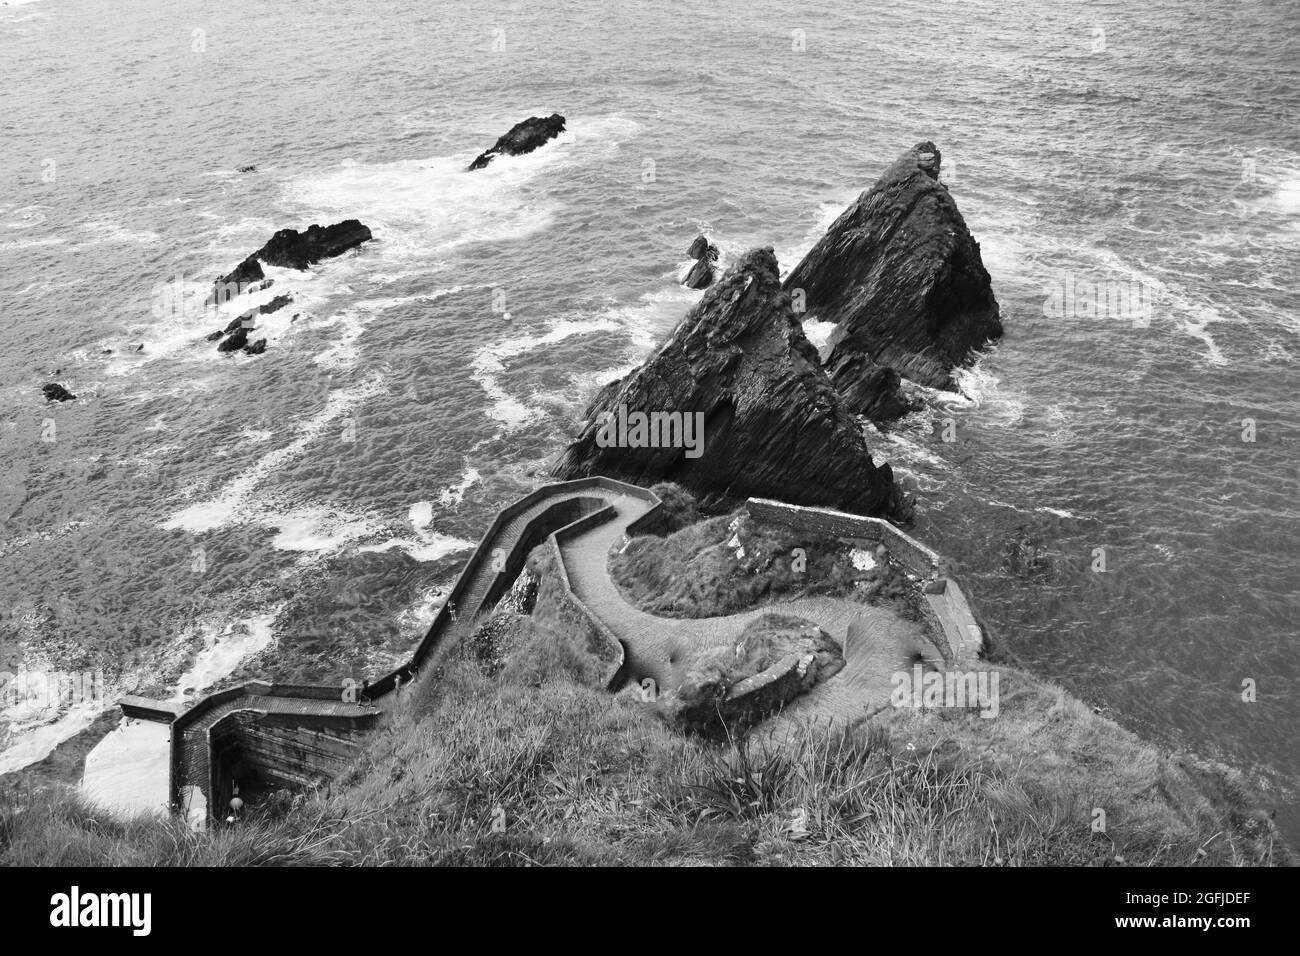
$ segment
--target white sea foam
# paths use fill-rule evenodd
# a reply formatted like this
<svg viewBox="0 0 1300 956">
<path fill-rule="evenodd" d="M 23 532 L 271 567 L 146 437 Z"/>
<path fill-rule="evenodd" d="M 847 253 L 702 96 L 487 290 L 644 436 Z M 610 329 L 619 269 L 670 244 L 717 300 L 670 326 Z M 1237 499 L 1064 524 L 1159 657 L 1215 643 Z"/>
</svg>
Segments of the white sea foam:
<svg viewBox="0 0 1300 956">
<path fill-rule="evenodd" d="M 271 543 L 275 549 L 286 551 L 329 553 L 338 550 L 350 542 L 372 534 L 375 523 L 372 519 L 321 506 L 301 506 L 282 513 L 265 506 L 258 509 L 257 524 L 278 529 L 277 534 Z"/>
<path fill-rule="evenodd" d="M 471 542 L 451 536 L 427 530 L 433 519 L 433 504 L 427 500 L 411 504 L 408 515 L 414 534 L 413 539 L 391 538 L 384 543 L 359 547 L 358 552 L 380 553 L 394 549 L 402 550 L 415 560 L 423 562 L 433 561 L 447 554 L 473 547 Z M 471 479 L 463 483 L 460 492 L 471 483 Z M 477 472 L 472 473 L 477 479 Z"/>
<path fill-rule="evenodd" d="M 479 148 L 452 155 L 381 163 L 343 162 L 329 170 L 301 177 L 286 184 L 286 202 L 302 210 L 306 218 L 358 217 L 372 228 L 378 241 L 374 252 L 384 265 L 381 274 L 387 280 L 404 273 L 399 264 L 413 262 L 425 265 L 459 246 L 476 242 L 496 242 L 525 238 L 548 229 L 559 209 L 558 201 L 531 186 L 543 175 L 563 175 L 565 170 L 608 155 L 640 132 L 638 123 L 619 117 L 587 118 L 569 116 L 570 128 L 550 143 L 524 156 L 498 156 L 488 167 L 470 173 L 466 167 Z"/>
<path fill-rule="evenodd" d="M 11 229 L 27 229 L 43 224 L 47 221 L 47 217 L 39 206 L 18 207 L 5 205 L 0 207 L 0 228 Z"/>
<path fill-rule="evenodd" d="M 1024 514 L 1043 513 L 1065 518 L 1082 520 L 1082 516 L 1068 510 L 1049 506 L 1039 506 L 1031 508 L 1026 508 L 995 499 L 985 498 L 985 502 L 996 507 L 1006 508 Z"/>
<path fill-rule="evenodd" d="M 1206 349 L 1206 359 L 1213 365 L 1226 365 L 1226 358 L 1208 329 L 1208 325 L 1235 321 L 1226 316 L 1201 296 L 1165 282 L 1142 266 L 1127 261 L 1109 249 L 1098 249 L 1093 252 L 1109 273 L 1154 290 L 1156 316 L 1167 316 L 1180 331 L 1202 342 Z"/>
<path fill-rule="evenodd" d="M 394 549 L 401 550 L 414 560 L 421 562 L 429 562 L 434 561 L 446 555 L 473 548 L 474 544 L 464 539 L 435 532 L 417 532 L 414 539 L 392 538 L 380 544 L 357 547 L 358 552 L 382 553 Z"/>
<path fill-rule="evenodd" d="M 1276 209 L 1288 215 L 1300 216 L 1300 174 L 1293 171 L 1288 171 L 1288 175 L 1277 182 L 1271 200 Z"/>
<path fill-rule="evenodd" d="M 306 449 L 340 419 L 366 399 L 382 392 L 385 386 L 381 376 L 373 376 L 359 385 L 335 391 L 329 397 L 323 409 L 295 426 L 296 437 L 287 445 L 269 452 L 226 484 L 214 498 L 182 509 L 160 525 L 163 530 L 184 530 L 197 533 L 249 520 L 248 506 L 253 493 L 264 480 L 288 462 L 300 457 Z"/>
<path fill-rule="evenodd" d="M 98 702 L 89 700 L 69 708 L 55 716 L 48 717 L 16 714 L 10 709 L 0 712 L 0 721 L 13 722 L 15 726 L 15 735 L 9 746 L 0 753 L 0 775 L 16 771 L 46 758 L 57 746 L 89 728 L 103 710 Z"/>
<path fill-rule="evenodd" d="M 355 365 L 359 354 L 357 341 L 377 316 L 388 310 L 411 302 L 435 300 L 462 291 L 459 285 L 423 294 L 403 297 L 363 300 L 335 315 L 313 323 L 311 327 L 317 329 L 337 326 L 343 330 L 329 348 L 314 356 L 313 361 L 317 364 L 333 368 L 346 368 Z"/>
<path fill-rule="evenodd" d="M 179 678 L 172 701 L 183 702 L 193 695 L 201 695 L 203 691 L 233 673 L 245 659 L 269 647 L 273 641 L 273 623 L 280 609 L 276 608 L 245 620 L 223 625 L 207 621 L 198 627 L 204 644 L 188 669 Z"/>
<path fill-rule="evenodd" d="M 490 403 L 487 412 L 490 417 L 505 424 L 510 431 L 539 418 L 542 413 L 539 408 L 530 406 L 511 395 L 500 383 L 499 377 L 505 373 L 505 360 L 556 343 L 575 335 L 583 335 L 598 331 L 620 330 L 624 327 L 608 317 L 586 321 L 560 320 L 544 332 L 518 335 L 480 348 L 471 363 L 472 377 L 486 393 Z"/>
<path fill-rule="evenodd" d="M 481 480 L 481 475 L 478 470 L 474 468 L 466 462 L 460 481 L 456 484 L 442 490 L 439 496 L 439 502 L 444 507 L 454 507 L 463 501 L 465 493 L 476 483 Z M 414 510 L 416 506 L 412 506 L 411 522 L 416 525 L 416 515 Z M 427 525 L 431 519 L 431 507 L 430 505 L 429 520 L 424 520 L 423 525 Z"/>
<path fill-rule="evenodd" d="M 1024 417 L 1025 401 L 1023 396 L 1000 387 L 1001 379 L 986 368 L 983 357 L 972 366 L 953 370 L 952 377 L 958 389 L 958 393 L 936 390 L 925 390 L 937 407 L 950 409 L 964 407 L 981 409 L 981 423 L 993 427 L 1011 427 L 1019 424 Z"/>
<path fill-rule="evenodd" d="M 802 323 L 804 333 L 809 342 L 820 352 L 828 345 L 830 337 L 838 324 L 834 322 L 821 321 L 814 319 L 810 319 Z"/>
<path fill-rule="evenodd" d="M 555 154 L 544 148 L 526 156 L 495 162 L 485 169 L 468 174 L 464 157 L 443 157 L 378 164 L 345 163 L 329 171 L 302 178 L 287 186 L 287 199 L 291 204 L 307 208 L 320 217 L 349 215 L 363 219 L 382 240 L 378 254 L 387 262 L 435 259 L 462 244 L 525 238 L 549 227 L 558 208 L 554 202 L 540 197 L 526 198 L 520 194 L 521 188 L 555 160 Z"/>
</svg>

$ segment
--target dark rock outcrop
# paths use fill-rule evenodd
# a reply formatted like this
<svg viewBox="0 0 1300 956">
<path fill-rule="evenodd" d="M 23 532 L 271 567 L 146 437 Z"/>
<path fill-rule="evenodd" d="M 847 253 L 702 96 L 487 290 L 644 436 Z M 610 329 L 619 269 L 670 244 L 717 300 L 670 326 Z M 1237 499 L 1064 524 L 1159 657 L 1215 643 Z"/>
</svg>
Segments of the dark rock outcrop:
<svg viewBox="0 0 1300 956">
<path fill-rule="evenodd" d="M 237 328 L 222 341 L 218 345 L 218 351 L 223 353 L 236 351 L 244 348 L 248 343 L 248 335 L 249 329 L 241 326 Z"/>
<path fill-rule="evenodd" d="M 257 310 L 259 314 L 269 314 L 277 311 L 292 302 L 292 296 L 288 294 L 277 294 L 268 302 L 260 306 Z"/>
<path fill-rule="evenodd" d="M 260 263 L 255 254 L 248 257 L 229 273 L 217 279 L 207 300 L 208 304 L 223 303 L 250 290 L 257 283 L 266 278 Z"/>
<path fill-rule="evenodd" d="M 715 275 L 714 265 L 719 259 L 719 250 L 702 234 L 693 241 L 688 251 L 688 255 L 697 260 L 688 271 L 683 281 L 684 286 L 693 289 L 704 289 L 713 283 Z"/>
<path fill-rule="evenodd" d="M 219 305 L 247 292 L 270 287 L 274 281 L 265 277 L 261 264 L 302 269 L 322 259 L 337 256 L 372 238 L 371 230 L 355 218 L 328 226 L 312 225 L 304 232 L 289 228 L 278 230 L 263 247 L 245 259 L 231 272 L 217 279 L 205 303 Z"/>
<path fill-rule="evenodd" d="M 712 262 L 706 258 L 698 259 L 688 272 L 683 284 L 692 289 L 704 289 L 713 283 L 714 273 Z"/>
<path fill-rule="evenodd" d="M 279 230 L 255 255 L 262 262 L 269 265 L 303 270 L 312 264 L 326 258 L 336 257 L 372 238 L 371 230 L 358 220 L 350 219 L 329 226 L 311 225 L 303 232 L 290 228 Z"/>
<path fill-rule="evenodd" d="M 498 155 L 522 155 L 533 151 L 551 140 L 565 130 L 565 118 L 557 112 L 547 117 L 531 117 L 517 124 L 499 138 L 493 146 L 479 155 L 468 167 L 468 172 L 486 167 Z"/>
<path fill-rule="evenodd" d="M 77 396 L 69 391 L 66 387 L 58 383 L 47 383 L 42 387 L 42 391 L 47 401 L 52 401 L 63 402 L 71 400 L 75 400 Z"/>
<path fill-rule="evenodd" d="M 900 375 L 891 368 L 877 365 L 864 355 L 842 354 L 827 370 L 837 387 L 845 406 L 851 413 L 865 416 L 877 423 L 890 422 L 918 409 L 919 403 L 911 401 L 902 394 Z"/>
<path fill-rule="evenodd" d="M 946 186 L 938 181 L 941 155 L 933 143 L 923 142 L 902 155 L 873 186 L 858 197 L 784 281 L 786 291 L 803 290 L 807 318 L 837 322 L 826 367 L 837 387 L 846 392 L 863 365 L 848 360 L 860 356 L 898 372 L 901 376 L 930 387 L 953 389 L 952 369 L 969 364 L 975 351 L 1002 334 L 999 310 L 979 250 Z"/>
<path fill-rule="evenodd" d="M 695 491 L 706 508 L 746 496 L 774 497 L 788 501 L 905 518 L 909 509 L 888 465 L 875 466 L 861 430 L 832 387 L 781 288 L 776 258 L 770 248 L 752 251 L 730 268 L 681 322 L 661 349 L 639 369 L 603 388 L 589 408 L 585 429 L 560 457 L 553 474 L 564 479 L 603 474 L 648 486 L 665 479 Z M 678 441 L 651 446 L 647 436 L 616 424 L 621 420 L 631 425 L 635 413 L 676 413 Z M 700 430 L 686 433 L 687 422 Z"/>
<path fill-rule="evenodd" d="M 263 337 L 248 345 L 244 348 L 244 352 L 249 355 L 259 355 L 265 353 L 267 346 L 267 340 Z"/>
<path fill-rule="evenodd" d="M 705 235 L 700 234 L 692 243 L 687 252 L 688 257 L 692 259 L 699 259 L 705 256 L 711 247 L 715 249 L 713 258 L 716 260 L 716 247 L 713 247 Z"/>
</svg>

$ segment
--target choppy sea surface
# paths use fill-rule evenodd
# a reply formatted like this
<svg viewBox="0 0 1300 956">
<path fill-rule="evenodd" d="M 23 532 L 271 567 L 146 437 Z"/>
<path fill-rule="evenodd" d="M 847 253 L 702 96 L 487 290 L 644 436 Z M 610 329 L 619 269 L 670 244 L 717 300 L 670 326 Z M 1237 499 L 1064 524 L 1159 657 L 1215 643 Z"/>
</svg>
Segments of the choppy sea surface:
<svg viewBox="0 0 1300 956">
<path fill-rule="evenodd" d="M 598 386 L 643 359 L 699 296 L 676 284 L 688 242 L 703 229 L 728 258 L 770 244 L 786 270 L 898 152 L 929 138 L 944 151 L 944 175 L 984 253 L 1009 334 L 947 395 L 872 445 L 919 494 L 918 536 L 958 561 L 999 648 L 1150 738 L 1260 771 L 1278 791 L 1283 829 L 1300 837 L 1293 793 L 1300 767 L 1300 476 L 1300 299 L 1300 8 L 1288 0 L 811 3 L 416 2 L 10 0 L 0 13 L 0 557 L 0 671 L 103 671 L 108 695 L 134 688 L 181 699 L 232 673 L 331 681 L 387 665 L 408 651 L 495 509 L 531 488 Z M 294 304 L 264 321 L 270 349 L 260 357 L 219 355 L 204 337 L 220 325 L 193 292 L 255 250 L 277 229 L 354 217 L 370 225 L 376 240 L 305 273 L 267 270 Z M 33 763 L 92 723 L 95 707 L 34 711 L 9 705 L 0 772 Z M 559 111 L 570 130 L 546 149 L 466 175 L 465 164 L 520 118 Z M 1087 282 L 1151 306 L 1143 312 L 1090 308 Z M 63 381 L 79 400 L 47 406 L 39 386 Z"/>
</svg>

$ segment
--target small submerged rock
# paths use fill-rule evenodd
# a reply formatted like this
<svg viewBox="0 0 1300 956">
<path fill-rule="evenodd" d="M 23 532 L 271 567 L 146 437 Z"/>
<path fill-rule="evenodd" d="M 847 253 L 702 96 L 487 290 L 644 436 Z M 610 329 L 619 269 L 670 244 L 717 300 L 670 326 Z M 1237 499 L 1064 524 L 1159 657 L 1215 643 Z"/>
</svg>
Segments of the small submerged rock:
<svg viewBox="0 0 1300 956">
<path fill-rule="evenodd" d="M 292 296 L 287 294 L 278 294 L 268 302 L 258 307 L 247 311 L 232 319 L 225 329 L 216 331 L 207 336 L 207 341 L 216 341 L 226 337 L 218 346 L 218 351 L 225 353 L 243 349 L 247 354 L 256 355 L 264 353 L 267 347 L 267 341 L 264 337 L 249 345 L 248 333 L 256 329 L 255 323 L 257 316 L 273 313 L 280 310 L 293 301 Z"/>
<path fill-rule="evenodd" d="M 66 387 L 58 383 L 47 383 L 42 387 L 42 391 L 47 401 L 51 401 L 64 402 L 77 399 L 77 396 L 69 391 Z"/>
<path fill-rule="evenodd" d="M 241 326 L 236 328 L 222 341 L 218 344 L 217 348 L 219 352 L 224 353 L 236 351 L 244 348 L 248 343 L 248 328 Z"/>
<path fill-rule="evenodd" d="M 517 124 L 499 138 L 493 146 L 479 155 L 468 167 L 467 172 L 485 168 L 498 155 L 522 155 L 533 151 L 557 136 L 565 130 L 565 119 L 561 114 L 555 113 L 547 117 L 531 117 Z"/>
</svg>

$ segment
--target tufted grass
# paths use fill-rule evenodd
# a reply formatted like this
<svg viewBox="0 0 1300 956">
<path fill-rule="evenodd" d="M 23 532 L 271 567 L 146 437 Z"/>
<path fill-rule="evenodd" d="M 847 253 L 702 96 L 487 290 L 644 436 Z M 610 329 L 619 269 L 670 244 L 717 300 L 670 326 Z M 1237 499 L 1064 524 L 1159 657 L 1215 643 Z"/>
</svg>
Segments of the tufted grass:
<svg viewBox="0 0 1300 956">
<path fill-rule="evenodd" d="M 331 792 L 311 795 L 287 811 L 256 813 L 237 826 L 195 834 L 173 819 L 116 817 L 64 792 L 47 790 L 25 806 L 0 809 L 0 865 L 730 865 L 1249 865 L 1287 862 L 1266 815 L 1255 809 L 1245 780 L 1225 767 L 1161 752 L 1045 682 L 1003 667 L 1000 714 L 990 721 L 971 713 L 890 711 L 852 726 L 810 726 L 778 720 L 747 737 L 718 744 L 672 732 L 631 690 L 613 696 L 589 684 L 590 673 L 572 647 L 538 653 L 555 635 L 529 619 L 510 614 L 442 658 L 407 692 L 391 727 L 374 735 L 364 755 Z M 1097 808 L 1106 810 L 1106 832 L 1092 830 Z"/>
</svg>

